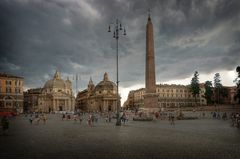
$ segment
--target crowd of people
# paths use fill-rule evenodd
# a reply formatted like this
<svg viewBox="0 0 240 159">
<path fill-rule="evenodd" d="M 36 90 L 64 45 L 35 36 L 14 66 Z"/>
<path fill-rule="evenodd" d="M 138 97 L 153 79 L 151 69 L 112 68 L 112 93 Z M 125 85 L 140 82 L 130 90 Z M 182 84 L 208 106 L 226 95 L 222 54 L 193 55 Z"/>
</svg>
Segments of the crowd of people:
<svg viewBox="0 0 240 159">
<path fill-rule="evenodd" d="M 94 123 L 98 123 L 99 120 L 104 121 L 107 123 L 111 123 L 112 121 L 112 119 L 116 119 L 116 114 L 113 114 L 115 113 L 109 111 L 109 112 L 102 113 L 100 112 L 75 112 L 74 114 L 68 113 L 62 113 L 61 116 L 61 120 L 64 121 L 72 121 L 72 119 L 75 123 L 78 122 L 79 122 L 81 125 L 83 121 L 87 121 L 85 122 L 90 126 L 94 126 Z M 128 120 L 128 116 L 126 112 L 121 112 L 120 115 L 120 119 L 123 124 L 125 124 Z"/>
<path fill-rule="evenodd" d="M 61 116 L 61 120 L 64 121 L 74 121 L 74 123 L 78 123 L 82 124 L 85 121 L 87 125 L 91 127 L 98 123 L 99 121 L 107 123 L 111 123 L 113 119 L 117 119 L 117 115 L 113 112 L 107 112 L 103 113 L 99 112 L 76 112 L 74 113 L 62 113 Z M 221 112 L 214 111 L 216 112 L 209 112 L 209 114 L 205 114 L 208 112 L 202 112 L 202 118 L 205 118 L 205 116 L 211 117 L 214 119 L 219 119 L 226 120 L 231 119 L 231 125 L 235 127 L 240 128 L 240 114 L 236 112 L 231 113 L 231 114 L 224 112 L 219 113 Z M 38 125 L 42 123 L 42 124 L 46 124 L 47 120 L 48 120 L 47 115 L 46 113 L 36 113 L 32 112 L 34 113 L 25 114 L 25 117 L 27 117 L 30 124 Z M 164 113 L 160 112 L 156 112 L 152 114 L 155 119 L 157 120 L 168 119 L 171 125 L 175 125 L 175 120 L 177 120 L 178 119 L 175 113 L 173 112 Z M 125 124 L 129 119 L 134 117 L 136 115 L 140 117 L 143 116 L 142 112 L 122 111 L 121 111 L 119 115 L 122 124 Z M 1 119 L 2 134 L 5 135 L 8 133 L 9 125 L 10 125 L 9 121 L 9 117 L 5 116 L 4 115 Z M 164 118 L 162 117 L 165 116 Z"/>
<path fill-rule="evenodd" d="M 237 126 L 235 127 L 240 128 L 240 114 L 238 113 L 232 113 L 231 116 L 232 126 Z"/>
<path fill-rule="evenodd" d="M 31 125 L 32 124 L 37 124 L 37 125 L 41 122 L 44 124 L 46 124 L 47 119 L 47 115 L 44 113 L 31 113 L 28 115 L 29 114 L 25 114 L 25 118 L 26 117 L 28 116 L 29 118 L 28 119 Z"/>
</svg>

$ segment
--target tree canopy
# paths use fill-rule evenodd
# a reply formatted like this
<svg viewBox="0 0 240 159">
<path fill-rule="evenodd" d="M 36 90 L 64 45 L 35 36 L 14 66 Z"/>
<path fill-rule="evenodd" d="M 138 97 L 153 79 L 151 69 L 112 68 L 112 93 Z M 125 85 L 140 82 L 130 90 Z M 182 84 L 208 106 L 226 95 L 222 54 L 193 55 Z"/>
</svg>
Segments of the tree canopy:
<svg viewBox="0 0 240 159">
<path fill-rule="evenodd" d="M 207 104 L 212 104 L 213 89 L 212 82 L 213 81 L 206 81 L 204 85 L 205 87 L 205 94 L 204 94 L 207 101 Z"/>
<path fill-rule="evenodd" d="M 199 95 L 200 90 L 199 81 L 199 76 L 198 78 L 199 74 L 196 70 L 194 74 L 194 75 L 191 81 L 190 90 L 192 93 L 192 94 L 195 98 L 195 104 L 197 104 L 196 98 L 198 94 Z"/>
<path fill-rule="evenodd" d="M 239 100 L 239 104 L 240 102 L 240 66 L 237 66 L 236 71 L 238 74 L 236 80 L 237 92 L 235 97 Z"/>
</svg>

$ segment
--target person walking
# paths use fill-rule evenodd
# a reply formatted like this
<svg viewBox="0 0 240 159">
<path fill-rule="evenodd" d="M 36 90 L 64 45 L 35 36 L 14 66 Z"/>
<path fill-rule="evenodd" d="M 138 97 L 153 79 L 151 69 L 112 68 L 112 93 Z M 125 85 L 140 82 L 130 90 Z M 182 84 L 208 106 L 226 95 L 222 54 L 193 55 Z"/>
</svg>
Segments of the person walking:
<svg viewBox="0 0 240 159">
<path fill-rule="evenodd" d="M 92 113 L 90 118 L 91 120 L 91 126 L 93 126 L 95 117 L 94 113 Z"/>
<path fill-rule="evenodd" d="M 236 113 L 235 120 L 236 118 L 235 124 L 236 122 L 236 127 L 239 128 L 240 126 L 240 117 L 239 113 Z"/>
<path fill-rule="evenodd" d="M 235 121 L 236 117 L 235 113 L 232 113 L 231 116 L 232 126 L 236 125 L 235 124 Z"/>
<path fill-rule="evenodd" d="M 121 117 L 121 121 L 125 124 L 126 120 L 126 115 L 124 111 Z"/>
<path fill-rule="evenodd" d="M 73 117 L 75 124 L 77 121 L 77 114 L 74 114 Z"/>
<path fill-rule="evenodd" d="M 65 116 L 66 117 L 64 112 L 62 115 L 62 121 L 65 120 Z"/>
<path fill-rule="evenodd" d="M 30 124 L 32 124 L 33 120 L 33 118 L 32 114 L 30 114 L 29 119 Z"/>
<path fill-rule="evenodd" d="M 38 113 L 36 113 L 35 115 L 35 119 L 37 126 L 39 124 L 40 118 Z"/>
<path fill-rule="evenodd" d="M 169 116 L 170 123 L 171 125 L 175 125 L 174 118 L 175 118 L 173 114 L 170 113 Z"/>
<path fill-rule="evenodd" d="M 109 120 L 109 117 L 108 116 L 110 115 L 106 114 L 105 117 L 106 124 Z"/>
<path fill-rule="evenodd" d="M 79 112 L 78 116 L 80 124 L 82 123 L 82 117 L 80 113 Z"/>
<path fill-rule="evenodd" d="M 111 123 L 111 117 L 112 119 L 111 113 L 110 111 L 108 114 L 108 122 Z"/>
<path fill-rule="evenodd" d="M 46 114 L 43 114 L 42 117 L 43 123 L 46 124 L 47 117 Z"/>
<path fill-rule="evenodd" d="M 7 117 L 8 116 L 4 116 L 1 121 L 2 128 L 3 132 L 3 135 L 7 135 L 9 127 L 9 121 Z"/>
<path fill-rule="evenodd" d="M 217 112 L 217 119 L 221 119 L 220 112 Z"/>
<path fill-rule="evenodd" d="M 92 115 L 93 114 L 89 113 L 88 121 L 88 125 L 91 126 L 92 126 Z"/>
<path fill-rule="evenodd" d="M 71 115 L 69 114 L 67 114 L 67 120 L 71 120 Z"/>
</svg>

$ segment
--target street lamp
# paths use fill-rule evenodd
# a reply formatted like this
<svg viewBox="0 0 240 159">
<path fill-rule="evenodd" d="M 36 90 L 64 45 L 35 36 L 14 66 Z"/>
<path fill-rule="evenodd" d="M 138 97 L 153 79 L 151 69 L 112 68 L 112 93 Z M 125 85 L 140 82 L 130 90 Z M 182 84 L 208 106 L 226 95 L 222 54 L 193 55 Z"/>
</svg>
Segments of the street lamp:
<svg viewBox="0 0 240 159">
<path fill-rule="evenodd" d="M 123 31 L 123 35 L 126 36 L 126 32 L 125 27 L 122 27 L 122 26 L 118 19 L 116 19 L 116 23 L 112 23 L 114 31 L 113 32 L 113 38 L 116 39 L 116 61 L 117 77 L 117 101 L 116 105 L 117 103 L 117 118 L 116 125 L 119 126 L 121 125 L 120 114 L 119 98 L 118 87 L 119 87 L 118 72 L 118 46 L 119 32 L 122 31 Z M 108 32 L 111 32 L 111 28 L 109 24 Z"/>
</svg>

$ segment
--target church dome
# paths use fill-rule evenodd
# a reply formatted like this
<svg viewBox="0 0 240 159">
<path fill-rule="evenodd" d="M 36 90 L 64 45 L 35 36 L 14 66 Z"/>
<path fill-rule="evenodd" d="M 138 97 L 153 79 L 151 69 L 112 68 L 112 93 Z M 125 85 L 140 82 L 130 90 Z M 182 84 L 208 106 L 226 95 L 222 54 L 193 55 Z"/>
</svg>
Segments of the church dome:
<svg viewBox="0 0 240 159">
<path fill-rule="evenodd" d="M 117 87 L 115 83 L 110 81 L 109 81 L 107 73 L 106 74 L 105 72 L 103 81 L 99 82 L 96 86 L 95 88 L 95 92 L 100 91 L 113 91 L 117 89 Z"/>
<path fill-rule="evenodd" d="M 45 83 L 44 88 L 60 88 L 64 89 L 65 87 L 65 82 L 63 80 L 59 79 L 60 80 L 54 79 L 50 79 L 52 80 L 49 80 Z"/>
<path fill-rule="evenodd" d="M 45 84 L 44 86 L 45 90 L 47 88 L 59 88 L 64 89 L 65 88 L 65 84 L 64 80 L 61 79 L 61 77 L 60 72 L 56 71 L 56 72 L 53 79 L 48 80 Z"/>
</svg>

